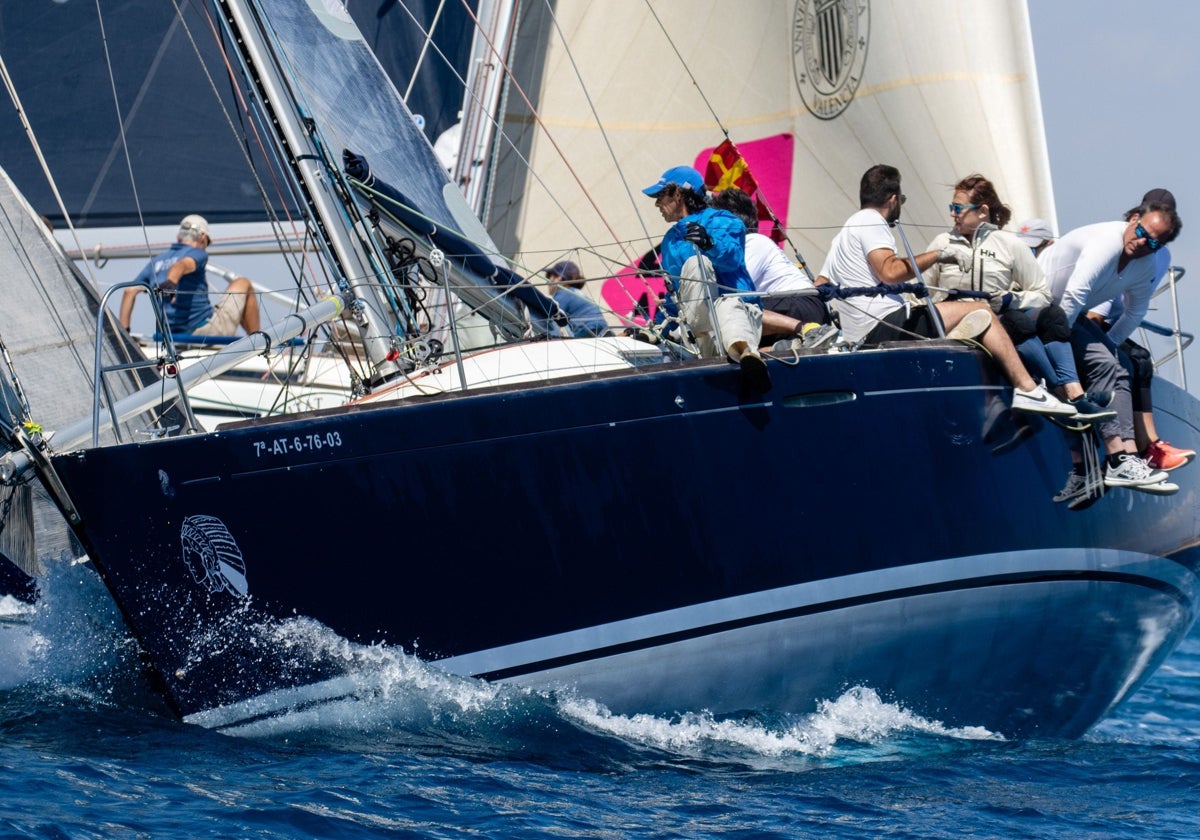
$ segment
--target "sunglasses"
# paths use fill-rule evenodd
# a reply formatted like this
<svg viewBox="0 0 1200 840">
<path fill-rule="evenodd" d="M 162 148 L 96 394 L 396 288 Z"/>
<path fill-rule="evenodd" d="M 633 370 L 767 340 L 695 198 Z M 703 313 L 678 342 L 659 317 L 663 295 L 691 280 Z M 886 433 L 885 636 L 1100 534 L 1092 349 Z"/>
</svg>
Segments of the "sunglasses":
<svg viewBox="0 0 1200 840">
<path fill-rule="evenodd" d="M 1151 251 L 1155 251 L 1162 246 L 1162 243 L 1157 239 L 1150 237 L 1144 227 L 1139 223 L 1135 229 L 1135 237 L 1141 239 L 1145 239 L 1148 246 Z"/>
<path fill-rule="evenodd" d="M 975 204 L 964 204 L 952 203 L 948 205 L 949 211 L 954 215 L 959 215 L 968 210 L 976 209 L 981 205 Z"/>
</svg>

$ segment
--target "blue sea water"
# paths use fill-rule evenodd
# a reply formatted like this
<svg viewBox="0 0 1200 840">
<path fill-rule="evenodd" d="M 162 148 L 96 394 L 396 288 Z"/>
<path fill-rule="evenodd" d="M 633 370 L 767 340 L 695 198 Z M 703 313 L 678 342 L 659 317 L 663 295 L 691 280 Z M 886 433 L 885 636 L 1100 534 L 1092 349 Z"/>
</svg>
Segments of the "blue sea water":
<svg viewBox="0 0 1200 840">
<path fill-rule="evenodd" d="M 538 694 L 449 677 L 402 655 L 373 649 L 371 688 L 357 701 L 229 736 L 177 722 L 154 691 L 107 595 L 85 565 L 54 570 L 45 584 L 46 597 L 25 624 L 12 605 L 0 610 L 0 837 L 74 838 L 693 837 L 858 837 L 1195 838 L 1200 833 L 1200 631 L 1195 631 L 1143 689 L 1080 741 L 1011 742 L 980 729 L 952 729 L 910 714 L 861 687 L 830 699 L 812 716 L 717 719 L 701 714 L 668 719 L 614 716 L 586 698 Z"/>
</svg>

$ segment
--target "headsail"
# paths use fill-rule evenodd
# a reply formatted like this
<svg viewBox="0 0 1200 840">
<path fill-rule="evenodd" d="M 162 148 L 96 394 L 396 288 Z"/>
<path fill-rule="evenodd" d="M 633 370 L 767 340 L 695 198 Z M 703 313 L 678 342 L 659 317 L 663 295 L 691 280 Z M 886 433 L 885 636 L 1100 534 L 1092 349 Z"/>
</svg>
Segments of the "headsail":
<svg viewBox="0 0 1200 840">
<path fill-rule="evenodd" d="M 0 282 L 5 306 L 0 307 L 0 334 L 33 414 L 29 419 L 51 431 L 69 420 L 91 416 L 94 376 L 96 319 L 100 302 L 94 289 L 64 254 L 45 223 L 16 190 L 4 170 L 0 169 Z M 34 510 L 40 555 L 56 555 L 70 546 L 70 537 L 57 511 L 47 502 L 35 499 Z M 141 351 L 109 330 L 102 354 L 104 365 L 115 365 L 141 358 Z M 106 377 L 106 384 L 115 399 L 134 391 L 134 375 L 127 373 Z M 147 424 L 136 419 L 123 428 L 126 440 Z M 8 398 L 9 417 L 19 421 L 21 407 Z M 157 378 L 146 368 L 140 372 L 145 383 Z"/>
<path fill-rule="evenodd" d="M 915 4 L 892 0 L 776 0 L 737 5 L 709 0 L 682 5 L 616 0 L 602 4 L 556 4 L 552 14 L 539 3 L 522 11 L 516 83 L 508 98 L 496 191 L 489 227 L 501 248 L 532 264 L 550 263 L 575 248 L 586 277 L 612 276 L 661 236 L 662 222 L 639 190 L 671 165 L 697 163 L 701 172 L 725 128 L 746 158 L 796 246 L 816 272 L 836 230 L 858 206 L 858 178 L 873 163 L 890 163 L 902 170 L 907 200 L 905 219 L 922 244 L 949 224 L 945 208 L 950 184 L 977 170 L 992 178 L 1017 217 L 1055 218 L 1027 10 L 1024 3 L 960 3 L 938 0 Z M 633 305 L 606 293 L 605 298 L 620 311 Z M 972 48 L 983 36 L 989 45 L 983 52 Z M 534 103 L 536 115 L 525 105 L 522 93 Z M 523 173 L 527 155 L 533 174 Z"/>
</svg>

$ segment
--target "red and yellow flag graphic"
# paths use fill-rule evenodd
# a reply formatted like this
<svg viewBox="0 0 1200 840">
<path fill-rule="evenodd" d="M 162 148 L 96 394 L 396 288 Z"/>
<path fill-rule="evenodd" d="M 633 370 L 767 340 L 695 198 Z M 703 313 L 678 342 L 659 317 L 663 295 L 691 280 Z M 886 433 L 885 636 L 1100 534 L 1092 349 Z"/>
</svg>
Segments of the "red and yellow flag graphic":
<svg viewBox="0 0 1200 840">
<path fill-rule="evenodd" d="M 718 191 L 732 187 L 737 187 L 752 197 L 758 189 L 757 183 L 750 171 L 747 163 L 730 140 L 726 139 L 712 151 L 705 173 L 705 184 L 710 190 Z"/>
<path fill-rule="evenodd" d="M 711 191 L 719 191 L 732 187 L 736 187 L 755 199 L 758 220 L 773 222 L 770 237 L 780 244 L 786 239 L 779 221 L 766 203 L 758 188 L 757 182 L 750 170 L 748 164 L 731 141 L 727 138 L 713 150 L 706 167 L 705 176 L 705 184 Z"/>
</svg>

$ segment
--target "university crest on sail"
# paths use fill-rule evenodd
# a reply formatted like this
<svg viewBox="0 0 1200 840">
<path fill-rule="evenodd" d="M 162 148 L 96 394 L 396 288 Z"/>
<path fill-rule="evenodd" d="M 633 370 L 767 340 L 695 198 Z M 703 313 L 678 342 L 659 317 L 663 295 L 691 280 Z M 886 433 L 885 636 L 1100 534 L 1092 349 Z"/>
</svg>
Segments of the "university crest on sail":
<svg viewBox="0 0 1200 840">
<path fill-rule="evenodd" d="M 863 77 L 869 38 L 869 0 L 796 0 L 792 44 L 794 74 L 798 90 L 805 105 L 814 116 L 824 120 L 834 119 L 851 103 Z"/>
</svg>

